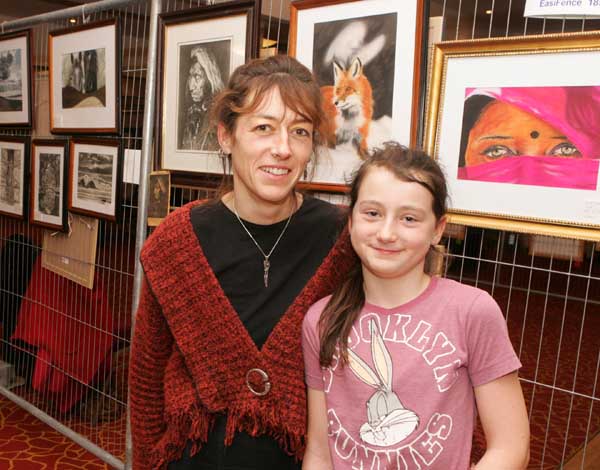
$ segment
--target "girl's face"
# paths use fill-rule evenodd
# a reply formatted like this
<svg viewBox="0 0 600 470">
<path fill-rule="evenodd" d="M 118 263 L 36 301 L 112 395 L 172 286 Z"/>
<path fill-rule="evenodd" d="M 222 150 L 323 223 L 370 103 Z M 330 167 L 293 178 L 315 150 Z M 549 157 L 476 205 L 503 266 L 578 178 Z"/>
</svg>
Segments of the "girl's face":
<svg viewBox="0 0 600 470">
<path fill-rule="evenodd" d="M 564 134 L 537 117 L 524 111 L 513 105 L 499 101 L 494 101 L 487 106 L 470 132 L 465 157 L 465 166 L 471 166 L 504 158 L 522 155 L 569 157 L 576 158 L 581 157 L 579 150 L 567 138 Z"/>
<path fill-rule="evenodd" d="M 363 276 L 382 279 L 398 279 L 423 276 L 425 259 L 431 245 L 439 242 L 445 226 L 445 219 L 437 220 L 432 208 L 433 198 L 430 192 L 418 183 L 401 181 L 387 169 L 372 166 L 368 171 L 361 183 L 357 200 L 350 217 L 349 225 L 352 244 L 363 265 Z"/>
<path fill-rule="evenodd" d="M 219 141 L 224 152 L 231 153 L 235 198 L 244 198 L 246 202 L 261 204 L 281 204 L 287 201 L 304 171 L 312 153 L 313 143 L 313 124 L 286 107 L 277 88 L 273 88 L 264 98 L 259 106 L 253 112 L 238 116 L 233 133 L 229 133 L 221 124 L 218 128 Z"/>
</svg>

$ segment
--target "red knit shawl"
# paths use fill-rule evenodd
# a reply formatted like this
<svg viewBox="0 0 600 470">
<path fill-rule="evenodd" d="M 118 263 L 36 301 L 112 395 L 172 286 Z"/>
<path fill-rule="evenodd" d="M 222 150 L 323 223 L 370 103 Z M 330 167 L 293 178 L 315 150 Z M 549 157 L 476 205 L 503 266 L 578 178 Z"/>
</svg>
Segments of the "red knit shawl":
<svg viewBox="0 0 600 470">
<path fill-rule="evenodd" d="M 142 251 L 141 259 L 150 289 L 174 339 L 175 346 L 165 344 L 168 359 L 164 373 L 164 400 L 162 414 L 155 413 L 156 403 L 147 403 L 154 411 L 148 415 L 163 417 L 166 423 L 144 422 L 153 418 L 136 411 L 131 417 L 133 429 L 162 429 L 157 439 L 145 443 L 143 435 L 134 436 L 134 446 L 139 446 L 137 452 L 149 452 L 153 468 L 164 468 L 167 463 L 180 457 L 188 439 L 194 441 L 193 455 L 207 439 L 214 413 L 227 412 L 226 445 L 230 445 L 236 431 L 244 431 L 254 436 L 266 434 L 274 438 L 287 453 L 301 459 L 304 451 L 306 424 L 306 401 L 301 343 L 301 325 L 305 313 L 312 304 L 332 291 L 356 261 L 346 228 L 316 272 L 279 321 L 259 351 L 219 284 L 204 255 L 190 221 L 190 211 L 196 202 L 187 205 L 171 214 L 148 239 Z M 268 374 L 271 385 L 271 391 L 261 398 L 252 394 L 246 383 L 246 372 L 253 368 L 260 368 Z M 142 322 L 136 328 L 134 345 L 139 349 L 144 341 L 154 341 Z M 148 385 L 143 377 L 133 377 L 143 373 L 138 363 L 132 373 L 132 387 Z M 137 404 L 143 403 L 144 390 L 132 388 L 130 393 Z M 142 311 L 148 303 L 141 300 L 138 317 Z M 160 348 L 161 344 L 151 344 L 152 349 Z"/>
</svg>

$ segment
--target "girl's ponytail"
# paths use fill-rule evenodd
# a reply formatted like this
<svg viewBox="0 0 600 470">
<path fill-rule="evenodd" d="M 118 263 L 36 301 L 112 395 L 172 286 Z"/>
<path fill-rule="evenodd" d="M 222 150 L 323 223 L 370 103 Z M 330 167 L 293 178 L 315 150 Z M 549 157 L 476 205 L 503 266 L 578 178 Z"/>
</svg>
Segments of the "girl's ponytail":
<svg viewBox="0 0 600 470">
<path fill-rule="evenodd" d="M 345 365 L 347 361 L 347 339 L 356 320 L 364 305 L 365 299 L 361 264 L 357 263 L 348 274 L 346 279 L 334 293 L 322 313 L 318 324 L 320 335 L 320 346 L 319 362 L 322 367 L 329 367 L 332 363 L 337 348 L 339 348 L 340 361 Z"/>
</svg>

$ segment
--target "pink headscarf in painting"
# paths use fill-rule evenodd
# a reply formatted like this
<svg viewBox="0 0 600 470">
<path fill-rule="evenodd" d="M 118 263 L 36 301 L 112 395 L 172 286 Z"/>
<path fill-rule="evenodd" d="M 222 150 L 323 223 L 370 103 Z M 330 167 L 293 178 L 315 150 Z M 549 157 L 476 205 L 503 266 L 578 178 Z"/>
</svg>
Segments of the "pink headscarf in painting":
<svg viewBox="0 0 600 470">
<path fill-rule="evenodd" d="M 466 90 L 466 99 L 476 95 L 482 95 L 514 105 L 538 117 L 562 132 L 580 151 L 582 158 L 563 158 L 552 156 L 533 156 L 529 155 L 507 158 L 475 166 L 459 168 L 458 175 L 459 179 L 463 179 L 591 190 L 596 190 L 600 153 L 600 86 L 571 86 L 569 87 L 521 87 L 499 88 L 471 88 Z"/>
</svg>

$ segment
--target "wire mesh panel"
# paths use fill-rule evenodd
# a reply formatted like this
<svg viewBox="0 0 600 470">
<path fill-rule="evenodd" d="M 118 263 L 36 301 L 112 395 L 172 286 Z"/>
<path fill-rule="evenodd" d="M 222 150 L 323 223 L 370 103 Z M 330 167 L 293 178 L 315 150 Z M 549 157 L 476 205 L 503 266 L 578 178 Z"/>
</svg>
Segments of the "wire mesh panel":
<svg viewBox="0 0 600 470">
<path fill-rule="evenodd" d="M 128 363 L 131 331 L 132 290 L 135 265 L 135 224 L 137 216 L 137 185 L 123 182 L 117 186 L 121 196 L 120 218 L 115 222 L 69 214 L 68 233 L 62 234 L 20 221 L 0 216 L 0 253 L 2 268 L 0 283 L 0 307 L 2 326 L 0 349 L 3 371 L 0 391 L 21 403 L 27 403 L 75 435 L 94 453 L 116 467 L 123 467 L 125 456 Z M 35 125 L 32 130 L 5 129 L 0 135 L 25 135 L 33 139 L 53 139 L 49 125 L 48 32 L 117 17 L 121 26 L 121 91 L 122 131 L 118 137 L 124 149 L 137 150 L 141 148 L 141 124 L 143 115 L 149 9 L 146 2 L 133 1 L 120 8 L 83 13 L 59 20 L 34 24 L 32 46 Z M 82 286 L 81 277 L 92 279 L 89 286 Z M 78 267 L 80 277 L 69 277 Z"/>
<path fill-rule="evenodd" d="M 60 234 L 0 215 L 0 393 L 25 401 L 85 439 L 94 452 L 119 469 L 125 460 L 128 355 L 130 342 L 138 199 L 138 185 L 123 182 L 121 215 L 117 223 L 69 215 L 71 237 L 79 230 L 84 232 L 78 251 L 56 253 L 49 248 Z M 444 275 L 486 290 L 497 300 L 506 316 L 509 333 L 523 365 L 520 375 L 531 422 L 531 469 L 593 468 L 591 449 L 600 430 L 600 417 L 597 386 L 600 367 L 600 269 L 596 245 L 575 240 L 564 240 L 453 225 L 447 230 L 444 242 L 448 255 Z M 130 5 L 66 17 L 59 21 L 43 22 L 33 27 L 35 125 L 33 130 L 1 129 L 0 135 L 52 138 L 49 127 L 48 68 L 48 32 L 118 16 L 121 23 L 121 141 L 125 150 L 140 151 L 142 144 L 142 123 L 144 115 L 150 11 L 146 1 L 132 1 Z M 441 40 L 468 39 L 596 30 L 600 28 L 598 20 L 547 20 L 523 18 L 525 0 L 433 0 L 428 2 L 430 17 L 440 18 Z M 263 0 L 262 37 L 276 42 L 278 51 L 286 51 L 290 0 Z M 211 198 L 218 191 L 220 180 L 214 177 L 199 178 L 196 184 L 171 188 L 171 205 L 173 209 L 193 200 Z M 64 265 L 83 264 L 94 277 L 92 289 L 68 279 L 42 262 L 50 254 Z M 162 11 L 169 12 L 215 3 L 198 0 L 162 0 Z M 474 438 L 474 458 L 481 454 L 485 444 L 480 428 Z M 317 196 L 338 204 L 348 202 L 342 194 L 321 193 Z M 89 261 L 80 261 L 85 253 Z"/>
</svg>

